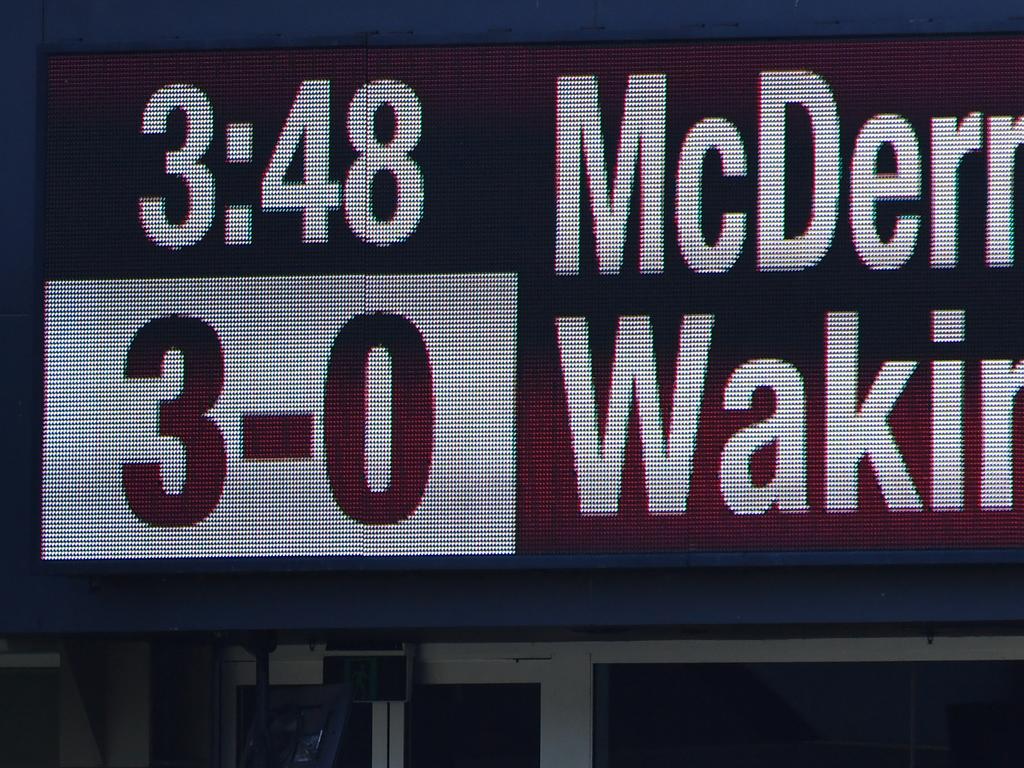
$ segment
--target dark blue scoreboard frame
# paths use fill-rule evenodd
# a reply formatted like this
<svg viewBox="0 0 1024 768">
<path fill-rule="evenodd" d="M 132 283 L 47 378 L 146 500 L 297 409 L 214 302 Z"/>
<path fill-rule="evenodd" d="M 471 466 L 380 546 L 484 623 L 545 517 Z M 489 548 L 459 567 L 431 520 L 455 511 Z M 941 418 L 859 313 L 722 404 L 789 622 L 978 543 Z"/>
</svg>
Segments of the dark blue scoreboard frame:
<svg viewBox="0 0 1024 768">
<path fill-rule="evenodd" d="M 1017 550 L 782 552 L 542 556 L 466 558 L 321 559 L 313 563 L 277 557 L 251 561 L 138 561 L 56 565 L 38 561 L 38 462 L 32 459 L 41 443 L 41 377 L 32 363 L 10 383 L 11 401 L 25 403 L 34 388 L 37 407 L 18 411 L 9 434 L 8 476 L 13 482 L 12 514 L 0 561 L 0 602 L 4 607 L 0 628 L 9 633 L 243 630 L 273 627 L 295 631 L 331 627 L 368 631 L 527 629 L 634 627 L 826 624 L 944 625 L 1020 621 L 1019 596 L 1024 585 Z M 633 29 L 668 28 L 672 17 L 680 26 L 700 10 L 662 7 L 656 21 L 629 11 L 628 22 L 608 3 L 604 29 L 565 33 L 580 20 L 578 11 L 558 10 L 557 18 L 487 33 L 481 10 L 440 16 L 431 9 L 415 25 L 416 35 L 378 34 L 317 41 L 308 39 L 314 17 L 296 27 L 282 24 L 268 4 L 253 5 L 254 18 L 241 29 L 234 19 L 218 21 L 212 5 L 173 25 L 154 27 L 160 11 L 127 3 L 115 23 L 85 19 L 49 2 L 49 20 L 42 26 L 47 39 L 87 39 L 72 49 L 133 50 L 219 48 L 208 41 L 212 29 L 220 39 L 263 32 L 268 48 L 283 40 L 269 31 L 285 29 L 290 44 L 440 42 L 521 39 L 576 40 L 638 38 Z M 829 14 L 827 6 L 790 16 L 763 5 L 767 17 L 751 19 L 729 5 L 710 11 L 700 27 L 685 27 L 685 36 L 731 36 L 940 31 L 1019 30 L 1008 5 L 948 11 L 931 3 L 896 10 L 888 3 Z M 10 353 L 16 361 L 41 360 L 41 322 L 4 323 Z M 11 267 L 10 305 L 29 307 L 27 284 L 20 289 L 22 269 Z M 37 38 L 36 16 L 23 23 L 12 16 L 10 29 L 31 47 Z M 11 216 L 32 219 L 21 194 L 9 196 Z M 342 572 L 280 573 L 313 566 Z M 127 36 L 150 41 L 144 46 L 122 45 Z M 39 8 L 26 4 L 17 13 L 38 15 Z M 66 574 L 67 570 L 97 574 L 88 579 Z M 23 46 L 11 45 L 7 57 L 16 57 Z M 849 21 L 823 25 L 834 14 Z M 12 71 L 32 70 L 17 60 Z M 738 21 L 716 27 L 732 13 Z M 28 451 L 20 435 L 31 435 Z M 40 87 L 39 111 L 46 115 Z M 35 243 L 43 243 L 40 222 Z M 35 212 L 43 211 L 40 191 Z"/>
</svg>

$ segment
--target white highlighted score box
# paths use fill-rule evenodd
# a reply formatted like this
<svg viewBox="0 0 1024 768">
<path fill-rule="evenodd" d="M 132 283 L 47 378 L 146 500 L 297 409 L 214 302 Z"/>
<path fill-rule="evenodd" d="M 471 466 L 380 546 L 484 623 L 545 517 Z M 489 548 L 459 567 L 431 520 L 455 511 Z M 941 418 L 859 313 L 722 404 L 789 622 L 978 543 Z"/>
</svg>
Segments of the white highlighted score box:
<svg viewBox="0 0 1024 768">
<path fill-rule="evenodd" d="M 42 558 L 48 560 L 165 558 L 513 554 L 515 549 L 516 479 L 515 420 L 517 281 L 513 274 L 152 279 L 48 282 L 45 289 L 45 397 L 42 486 Z M 324 438 L 325 381 L 334 340 L 352 317 L 379 311 L 409 320 L 423 339 L 432 376 L 433 433 L 431 460 L 420 503 L 407 518 L 391 523 L 362 523 L 339 508 L 328 476 Z M 166 353 L 158 378 L 125 377 L 126 355 L 138 331 L 152 320 L 175 315 L 198 318 L 217 332 L 224 358 L 224 389 L 207 414 L 223 435 L 227 460 L 222 492 L 213 512 L 195 524 L 163 528 L 143 521 L 129 505 L 122 478 L 123 464 L 159 462 L 163 492 L 181 494 L 185 480 L 185 449 L 177 438 L 160 436 L 159 405 L 180 395 L 184 368 L 180 351 Z M 252 461 L 243 456 L 243 415 L 311 414 L 312 432 L 308 457 Z M 369 490 L 381 490 L 380 447 L 367 464 L 376 468 Z M 376 430 L 393 419 L 369 414 L 368 423 Z"/>
</svg>

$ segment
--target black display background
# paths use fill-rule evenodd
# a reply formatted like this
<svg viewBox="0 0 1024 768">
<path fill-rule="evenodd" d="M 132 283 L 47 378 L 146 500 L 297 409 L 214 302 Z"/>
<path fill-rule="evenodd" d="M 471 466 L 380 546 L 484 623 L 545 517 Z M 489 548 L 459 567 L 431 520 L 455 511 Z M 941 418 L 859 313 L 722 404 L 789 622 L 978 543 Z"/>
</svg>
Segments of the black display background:
<svg viewBox="0 0 1024 768">
<path fill-rule="evenodd" d="M 662 44 L 631 46 L 503 46 L 58 55 L 49 59 L 43 266 L 45 279 L 241 275 L 515 271 L 519 277 L 519 545 L 523 554 L 737 552 L 1013 548 L 1024 544 L 1024 491 L 1016 491 L 1014 510 L 987 514 L 976 510 L 977 454 L 977 360 L 1024 357 L 1021 267 L 992 270 L 984 265 L 985 161 L 981 152 L 966 158 L 960 175 L 960 263 L 955 270 L 929 269 L 928 119 L 943 115 L 1024 115 L 1024 98 L 1014 74 L 1024 43 L 1016 38 Z M 707 311 L 717 316 L 689 515 L 666 521 L 647 517 L 634 423 L 628 452 L 621 513 L 614 522 L 580 522 L 553 318 L 580 313 L 590 318 L 599 394 L 606 386 L 615 319 L 628 313 L 653 316 L 663 390 L 671 383 L 679 317 Z M 397 78 L 414 88 L 423 106 L 423 135 L 413 155 L 423 170 L 426 188 L 423 221 L 406 243 L 382 248 L 362 243 L 347 230 L 341 210 L 331 215 L 328 245 L 301 244 L 299 214 L 258 212 L 259 181 L 301 79 L 332 80 L 332 179 L 340 179 L 354 155 L 343 129 L 346 104 L 361 82 Z M 907 359 L 923 361 L 892 417 L 893 429 L 923 496 L 928 488 L 928 359 L 962 353 L 967 363 L 968 510 L 957 514 L 896 515 L 886 510 L 869 471 L 861 474 L 862 508 L 848 518 L 827 517 L 821 510 L 824 312 L 861 312 L 861 383 L 869 383 L 883 360 Z M 639 71 L 668 73 L 665 272 L 645 277 L 636 271 L 637 216 L 634 202 L 621 275 L 599 277 L 594 266 L 592 237 L 584 236 L 581 275 L 557 278 L 553 273 L 555 82 L 560 74 L 595 74 L 599 78 L 609 166 L 616 148 L 626 77 Z M 843 163 L 839 223 L 829 252 L 819 266 L 797 273 L 767 274 L 756 271 L 754 250 L 759 72 L 809 68 L 831 83 L 840 114 Z M 761 397 L 751 412 L 723 417 L 718 406 L 729 371 L 751 357 L 788 359 L 804 372 L 808 398 L 808 469 L 812 509 L 806 516 L 738 520 L 724 512 L 713 478 L 720 447 L 731 432 L 768 414 L 771 402 Z M 914 257 L 897 272 L 873 272 L 858 262 L 847 221 L 849 161 L 856 132 L 868 118 L 883 111 L 904 114 L 918 131 L 925 176 L 921 201 L 882 208 L 882 229 L 897 212 L 921 214 L 923 221 Z M 141 111 L 152 92 L 168 82 L 192 82 L 210 94 L 217 126 L 208 160 L 218 182 L 217 222 L 200 244 L 174 252 L 147 242 L 135 215 L 139 195 L 180 195 L 180 182 L 162 174 L 164 151 L 180 146 L 182 122 L 164 136 L 140 136 Z M 705 223 L 708 230 L 723 210 L 748 213 L 747 243 L 735 267 L 723 276 L 692 274 L 678 254 L 672 221 L 676 151 L 690 124 L 713 115 L 734 121 L 747 143 L 747 178 L 721 180 L 712 157 L 705 165 Z M 811 152 L 805 116 L 791 112 L 787 164 L 787 228 L 797 233 L 806 219 Z M 948 353 L 929 342 L 929 312 L 946 308 L 967 309 L 967 349 Z M 240 120 L 255 124 L 254 162 L 243 167 L 224 163 L 223 126 Z M 225 247 L 220 221 L 225 205 L 254 204 L 253 246 Z"/>
</svg>

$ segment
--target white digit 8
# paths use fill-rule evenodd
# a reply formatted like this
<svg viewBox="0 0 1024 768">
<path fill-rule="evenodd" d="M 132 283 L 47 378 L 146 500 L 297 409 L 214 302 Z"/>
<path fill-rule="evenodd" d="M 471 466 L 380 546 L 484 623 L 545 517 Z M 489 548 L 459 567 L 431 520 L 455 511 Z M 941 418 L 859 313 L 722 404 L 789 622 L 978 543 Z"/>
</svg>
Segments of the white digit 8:
<svg viewBox="0 0 1024 768">
<path fill-rule="evenodd" d="M 409 154 L 419 141 L 422 125 L 422 107 L 414 91 L 407 84 L 392 80 L 378 80 L 360 87 L 350 104 L 347 123 L 350 142 L 359 155 L 349 169 L 344 186 L 344 205 L 346 217 L 351 230 L 364 242 L 385 246 L 403 241 L 415 231 L 423 213 L 424 185 L 422 171 Z M 389 220 L 380 220 L 373 211 L 372 185 L 375 175 L 382 170 L 393 174 L 397 188 L 397 207 Z M 387 103 L 395 113 L 395 130 L 390 142 L 380 143 L 376 138 L 373 124 L 376 110 Z"/>
<path fill-rule="evenodd" d="M 166 153 L 165 169 L 167 174 L 181 177 L 187 188 L 188 200 L 186 216 L 180 224 L 168 220 L 165 197 L 142 197 L 139 201 L 139 218 L 146 235 L 157 245 L 178 249 L 197 243 L 209 229 L 215 216 L 215 182 L 211 171 L 199 161 L 206 152 L 212 140 L 214 127 L 212 107 L 206 94 L 196 86 L 188 84 L 171 84 L 162 87 L 153 94 L 144 110 L 141 131 L 145 134 L 157 134 L 166 132 L 168 116 L 176 109 L 182 109 L 186 119 L 185 141 L 181 148 Z"/>
</svg>

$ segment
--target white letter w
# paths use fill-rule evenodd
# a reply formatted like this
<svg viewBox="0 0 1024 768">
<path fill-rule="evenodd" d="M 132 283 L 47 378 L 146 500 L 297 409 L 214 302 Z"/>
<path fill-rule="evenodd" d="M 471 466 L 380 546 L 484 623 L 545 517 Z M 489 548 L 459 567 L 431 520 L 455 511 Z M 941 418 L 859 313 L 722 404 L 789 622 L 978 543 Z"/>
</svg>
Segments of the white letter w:
<svg viewBox="0 0 1024 768">
<path fill-rule="evenodd" d="M 666 438 L 663 427 L 651 322 L 648 316 L 624 316 L 618 321 L 603 444 L 600 433 L 587 322 L 583 317 L 556 318 L 556 325 L 568 410 L 582 514 L 615 514 L 618 510 L 629 418 L 634 400 L 638 408 L 645 479 L 650 513 L 684 513 L 689 490 L 699 416 L 701 410 L 714 315 L 687 315 L 681 325 L 669 430 Z"/>
</svg>

